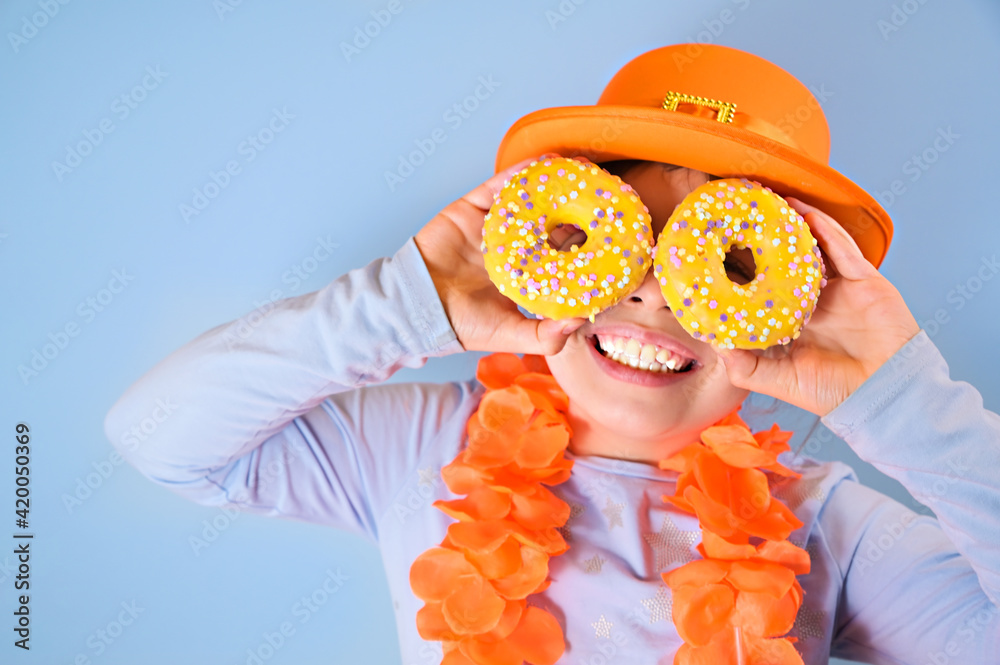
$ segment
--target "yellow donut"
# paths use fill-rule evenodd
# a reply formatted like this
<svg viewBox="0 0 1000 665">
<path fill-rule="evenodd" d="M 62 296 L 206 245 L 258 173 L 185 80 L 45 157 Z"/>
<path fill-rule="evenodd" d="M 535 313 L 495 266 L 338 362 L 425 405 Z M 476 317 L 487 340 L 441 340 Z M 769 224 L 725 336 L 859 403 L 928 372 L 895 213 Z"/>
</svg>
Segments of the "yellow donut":
<svg viewBox="0 0 1000 665">
<path fill-rule="evenodd" d="M 612 306 L 640 286 L 652 262 L 653 237 L 649 213 L 630 185 L 596 166 L 565 158 L 553 158 L 533 163 L 506 182 L 484 220 L 482 248 L 486 270 L 499 291 L 531 313 L 554 319 L 573 317 L 592 317 L 602 310 Z M 574 225 L 586 233 L 588 239 L 580 246 L 575 245 L 568 251 L 559 251 L 548 244 L 549 233 L 559 225 Z"/>
<path fill-rule="evenodd" d="M 820 288 L 826 284 L 819 248 L 803 218 L 783 199 L 761 184 L 744 179 L 731 178 L 708 182 L 691 192 L 671 215 L 658 239 L 654 262 L 654 271 L 665 299 L 684 329 L 694 337 L 718 347 L 750 349 L 785 344 L 796 338 L 814 311 Z M 742 248 L 750 249 L 755 265 L 747 283 L 742 285 L 730 280 L 724 264 L 728 251 Z"/>
</svg>

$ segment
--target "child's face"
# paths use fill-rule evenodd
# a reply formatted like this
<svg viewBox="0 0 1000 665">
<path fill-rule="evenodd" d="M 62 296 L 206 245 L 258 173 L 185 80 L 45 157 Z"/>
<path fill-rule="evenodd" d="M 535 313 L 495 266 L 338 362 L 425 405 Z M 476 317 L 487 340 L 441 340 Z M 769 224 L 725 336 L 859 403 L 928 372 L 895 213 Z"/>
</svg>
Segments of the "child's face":
<svg viewBox="0 0 1000 665">
<path fill-rule="evenodd" d="M 699 433 L 737 407 L 749 392 L 731 385 L 721 360 L 709 344 L 696 340 L 681 328 L 663 297 L 651 269 L 640 287 L 617 305 L 602 312 L 570 336 L 562 352 L 546 359 L 554 376 L 570 398 L 570 423 L 574 431 L 570 448 L 575 453 L 655 462 L 698 438 Z M 655 238 L 677 206 L 689 192 L 710 179 L 705 173 L 683 168 L 671 169 L 655 163 L 641 163 L 623 175 L 650 210 Z M 631 344 L 652 344 L 694 361 L 690 371 L 661 373 L 620 364 L 596 349 L 597 335 L 606 340 L 607 336 L 636 340 Z M 647 355 L 656 349 L 642 348 Z"/>
</svg>

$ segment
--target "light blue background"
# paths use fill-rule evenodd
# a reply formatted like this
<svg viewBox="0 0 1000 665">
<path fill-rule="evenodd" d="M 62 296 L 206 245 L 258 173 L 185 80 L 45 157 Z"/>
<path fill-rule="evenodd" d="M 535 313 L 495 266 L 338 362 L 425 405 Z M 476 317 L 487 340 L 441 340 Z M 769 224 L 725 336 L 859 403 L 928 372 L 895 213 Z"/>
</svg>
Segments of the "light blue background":
<svg viewBox="0 0 1000 665">
<path fill-rule="evenodd" d="M 497 144 L 515 119 L 541 107 L 593 103 L 615 71 L 644 50 L 674 42 L 712 41 L 755 52 L 832 94 L 824 105 L 833 137 L 832 165 L 872 192 L 887 191 L 895 179 L 906 189 L 887 208 L 896 222 L 895 240 L 882 269 L 923 322 L 940 310 L 949 321 L 931 331 L 956 377 L 980 388 L 988 408 L 1000 410 L 996 344 L 1000 336 L 1000 278 L 985 282 L 968 300 L 952 290 L 970 281 L 1000 243 L 993 175 L 996 170 L 1000 5 L 990 0 L 895 2 L 898 31 L 880 32 L 894 17 L 889 0 L 657 2 L 586 0 L 551 2 L 439 3 L 408 1 L 364 48 L 347 59 L 341 49 L 387 2 L 269 2 L 245 0 L 223 13 L 209 0 L 142 3 L 120 1 L 49 3 L 59 11 L 22 44 L 11 40 L 40 9 L 38 1 L 4 2 L 0 10 L 0 114 L 0 301 L 3 313 L 0 358 L 2 542 L 13 532 L 13 429 L 20 420 L 32 425 L 32 652 L 11 646 L 12 546 L 0 545 L 2 662 L 71 663 L 81 654 L 94 663 L 241 663 L 287 620 L 296 630 L 266 663 L 400 663 L 391 606 L 377 552 L 352 536 L 306 524 L 241 515 L 196 557 L 188 541 L 222 513 L 185 502 L 124 466 L 108 468 L 111 448 L 102 431 L 104 413 L 128 386 L 168 353 L 202 331 L 250 311 L 276 288 L 289 297 L 317 289 L 346 271 L 393 252 L 439 209 L 490 176 Z M 437 127 L 448 138 L 393 192 L 383 175 Z M 242 171 L 188 224 L 179 211 L 231 159 Z M 395 379 L 437 381 L 471 376 L 475 355 L 440 360 Z M 60 181 L 51 165 L 107 118 L 115 128 Z M 329 568 L 350 577 L 303 625 L 293 613 L 297 602 L 321 586 Z M 832 444 L 816 454 L 853 463 L 864 481 L 912 505 L 905 491 Z M 446 121 L 444 112 L 473 92 L 482 76 L 500 84 L 460 126 Z M 267 126 L 276 108 L 295 116 L 251 162 L 240 143 Z M 79 329 L 37 375 L 22 379 L 19 372 L 67 323 Z M 958 137 L 916 181 L 907 162 L 949 127 Z M 166 74 L 125 117 L 117 99 L 142 83 L 148 66 Z M 117 270 L 134 277 L 100 312 L 88 313 L 87 297 L 97 298 Z M 132 601 L 143 612 L 100 652 L 92 646 Z M 67 508 L 66 497 L 101 466 L 108 473 L 87 498 Z M 331 257 L 315 264 L 307 260 L 328 233 L 340 244 Z M 729 25 L 716 21 L 726 8 L 736 17 Z M 295 268 L 314 270 L 296 285 Z"/>
</svg>

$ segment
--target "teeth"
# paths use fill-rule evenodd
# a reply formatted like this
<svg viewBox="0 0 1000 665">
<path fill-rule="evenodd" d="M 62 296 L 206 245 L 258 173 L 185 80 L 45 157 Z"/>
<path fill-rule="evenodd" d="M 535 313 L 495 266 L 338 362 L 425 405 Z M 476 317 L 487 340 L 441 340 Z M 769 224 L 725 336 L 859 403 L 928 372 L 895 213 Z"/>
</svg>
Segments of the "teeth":
<svg viewBox="0 0 1000 665">
<path fill-rule="evenodd" d="M 667 350 L 651 344 L 644 344 L 635 339 L 606 335 L 598 335 L 598 341 L 600 346 L 605 352 L 608 358 L 627 366 L 653 372 L 677 371 L 688 363 L 689 359 Z"/>
</svg>

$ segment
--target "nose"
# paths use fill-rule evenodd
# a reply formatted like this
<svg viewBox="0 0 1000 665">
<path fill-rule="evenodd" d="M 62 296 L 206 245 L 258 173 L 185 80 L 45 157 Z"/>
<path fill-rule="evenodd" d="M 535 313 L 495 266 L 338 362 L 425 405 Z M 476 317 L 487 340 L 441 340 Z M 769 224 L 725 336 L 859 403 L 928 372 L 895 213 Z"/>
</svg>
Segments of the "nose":
<svg viewBox="0 0 1000 665">
<path fill-rule="evenodd" d="M 632 308 L 638 307 L 652 311 L 664 308 L 670 309 L 663 296 L 659 283 L 654 274 L 652 266 L 647 272 L 641 285 L 629 296 L 621 302 L 621 305 Z"/>
</svg>

